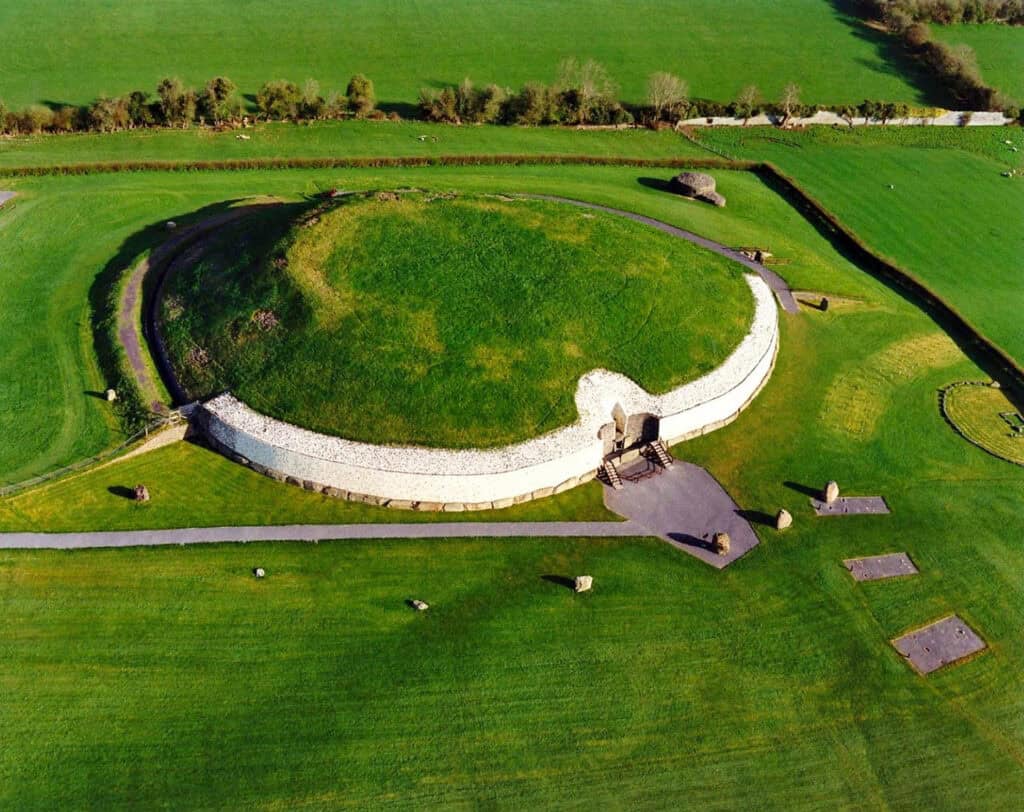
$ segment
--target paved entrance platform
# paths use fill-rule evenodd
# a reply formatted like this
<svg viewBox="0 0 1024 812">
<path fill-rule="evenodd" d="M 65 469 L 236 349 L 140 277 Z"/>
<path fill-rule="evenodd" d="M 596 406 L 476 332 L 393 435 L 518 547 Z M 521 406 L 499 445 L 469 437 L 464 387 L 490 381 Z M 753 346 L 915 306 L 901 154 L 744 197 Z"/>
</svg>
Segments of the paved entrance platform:
<svg viewBox="0 0 1024 812">
<path fill-rule="evenodd" d="M 870 581 L 918 574 L 918 570 L 905 551 L 886 555 L 848 559 L 843 562 L 855 580 L 860 581 Z"/>
<path fill-rule="evenodd" d="M 910 663 L 920 674 L 928 674 L 945 665 L 956 662 L 985 649 L 988 645 L 964 622 L 955 614 L 893 640 L 893 645 Z"/>
<path fill-rule="evenodd" d="M 811 501 L 813 509 L 818 516 L 863 515 L 883 515 L 891 512 L 883 497 L 877 496 L 869 497 L 840 497 L 830 504 L 820 499 L 812 498 Z"/>
<path fill-rule="evenodd" d="M 644 460 L 622 470 L 623 486 L 621 490 L 605 488 L 605 503 L 608 508 L 681 550 L 720 570 L 741 557 L 758 544 L 758 539 L 751 526 L 740 514 L 739 507 L 721 485 L 704 468 L 678 460 L 670 470 L 659 469 L 657 475 L 636 478 L 637 473 L 651 470 L 652 462 Z M 714 533 L 723 531 L 729 534 L 731 542 L 729 555 L 719 555 L 710 547 Z"/>
</svg>

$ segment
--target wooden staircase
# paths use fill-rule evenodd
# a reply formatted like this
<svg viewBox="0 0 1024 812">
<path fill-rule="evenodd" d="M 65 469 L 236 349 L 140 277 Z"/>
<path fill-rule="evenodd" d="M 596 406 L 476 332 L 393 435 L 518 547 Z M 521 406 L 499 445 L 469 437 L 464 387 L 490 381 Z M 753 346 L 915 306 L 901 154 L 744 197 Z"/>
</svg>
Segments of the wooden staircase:
<svg viewBox="0 0 1024 812">
<path fill-rule="evenodd" d="M 650 454 L 659 465 L 666 469 L 671 469 L 674 464 L 674 459 L 669 452 L 663 441 L 659 439 L 649 444 Z"/>
<path fill-rule="evenodd" d="M 601 467 L 599 471 L 599 477 L 607 484 L 616 490 L 622 490 L 623 484 L 619 472 L 613 461 L 607 459 Z"/>
</svg>

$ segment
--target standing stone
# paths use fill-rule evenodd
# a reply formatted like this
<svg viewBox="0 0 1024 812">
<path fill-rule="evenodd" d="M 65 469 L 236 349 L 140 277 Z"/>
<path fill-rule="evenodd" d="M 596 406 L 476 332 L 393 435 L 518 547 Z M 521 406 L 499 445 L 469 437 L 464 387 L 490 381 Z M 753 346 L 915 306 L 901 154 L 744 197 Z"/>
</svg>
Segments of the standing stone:
<svg viewBox="0 0 1024 812">
<path fill-rule="evenodd" d="M 107 389 L 105 395 L 107 402 L 113 402 L 117 400 L 117 395 L 116 390 L 112 389 Z"/>
<path fill-rule="evenodd" d="M 592 576 L 586 575 L 576 576 L 574 580 L 574 591 L 577 593 L 588 591 L 592 588 L 593 582 Z"/>
<path fill-rule="evenodd" d="M 820 308 L 821 311 L 824 312 L 828 311 L 829 307 L 829 300 L 827 297 L 823 297 L 821 301 Z"/>
<path fill-rule="evenodd" d="M 147 487 L 142 484 L 137 484 L 134 489 L 134 498 L 136 502 L 148 502 L 150 499 L 150 495 Z"/>
<path fill-rule="evenodd" d="M 792 526 L 793 522 L 793 516 L 785 509 L 780 509 L 776 516 L 775 523 L 776 529 L 780 531 L 784 530 Z"/>
<path fill-rule="evenodd" d="M 417 610 L 421 612 L 429 609 L 429 605 L 425 602 L 419 599 L 415 599 L 411 601 L 412 606 Z"/>
<path fill-rule="evenodd" d="M 839 487 L 836 481 L 829 481 L 826 485 L 823 492 L 823 497 L 826 504 L 832 504 L 839 498 Z"/>
<path fill-rule="evenodd" d="M 260 567 L 256 567 L 253 571 L 254 578 L 260 579 L 264 578 L 266 574 L 264 568 Z"/>
<path fill-rule="evenodd" d="M 725 532 L 716 532 L 714 535 L 712 544 L 715 552 L 719 555 L 725 556 L 729 554 L 731 545 L 731 540 L 729 534 Z"/>
</svg>

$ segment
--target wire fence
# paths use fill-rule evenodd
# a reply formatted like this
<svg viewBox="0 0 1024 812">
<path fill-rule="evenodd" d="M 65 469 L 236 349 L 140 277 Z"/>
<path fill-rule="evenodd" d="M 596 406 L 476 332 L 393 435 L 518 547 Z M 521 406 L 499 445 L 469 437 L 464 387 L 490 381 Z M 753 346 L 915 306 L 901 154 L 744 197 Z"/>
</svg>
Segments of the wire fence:
<svg viewBox="0 0 1024 812">
<path fill-rule="evenodd" d="M 153 421 L 115 447 L 90 457 L 79 460 L 67 466 L 15 483 L 0 487 L 0 498 L 9 497 L 39 485 L 59 479 L 70 474 L 85 470 L 102 462 L 108 461 L 120 455 L 137 442 L 146 438 L 151 434 L 165 427 L 180 424 L 184 419 L 179 413 L 174 412 L 170 415 Z"/>
</svg>

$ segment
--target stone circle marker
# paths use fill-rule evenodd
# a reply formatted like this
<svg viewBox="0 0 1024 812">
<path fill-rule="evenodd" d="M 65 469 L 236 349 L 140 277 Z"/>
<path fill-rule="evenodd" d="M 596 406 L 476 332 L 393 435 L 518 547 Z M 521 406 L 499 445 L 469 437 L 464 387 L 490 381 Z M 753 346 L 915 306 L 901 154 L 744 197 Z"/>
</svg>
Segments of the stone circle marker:
<svg viewBox="0 0 1024 812">
<path fill-rule="evenodd" d="M 713 538 L 712 545 L 715 551 L 719 555 L 724 556 L 729 554 L 731 545 L 731 540 L 729 534 L 725 532 L 716 532 Z"/>
<path fill-rule="evenodd" d="M 844 560 L 843 564 L 849 571 L 856 581 L 870 581 L 905 576 L 916 575 L 919 571 L 913 562 L 905 552 L 891 554 L 850 559 Z"/>
<path fill-rule="evenodd" d="M 260 567 L 256 567 L 253 571 L 254 577 L 258 579 L 264 578 L 266 574 L 264 568 Z"/>
<path fill-rule="evenodd" d="M 592 588 L 593 582 L 592 576 L 586 575 L 576 576 L 574 580 L 574 592 L 580 593 L 588 591 Z"/>
<path fill-rule="evenodd" d="M 827 483 L 823 491 L 823 501 L 827 504 L 832 504 L 839 498 L 839 487 L 836 481 L 832 480 Z"/>
<path fill-rule="evenodd" d="M 949 664 L 955 663 L 988 647 L 975 631 L 956 615 L 951 615 L 922 628 L 908 633 L 892 641 L 893 645 L 920 674 L 927 674 Z"/>
<path fill-rule="evenodd" d="M 107 402 L 113 402 L 117 400 L 117 394 L 115 389 L 110 388 L 106 390 L 105 395 Z"/>
<path fill-rule="evenodd" d="M 429 604 L 421 600 L 417 599 L 412 599 L 411 604 L 416 610 L 420 612 L 425 611 L 429 608 Z"/>
<path fill-rule="evenodd" d="M 134 489 L 134 500 L 137 502 L 148 502 L 150 499 L 150 494 L 147 487 L 143 484 L 137 484 Z"/>
<path fill-rule="evenodd" d="M 776 529 L 780 531 L 787 529 L 793 525 L 793 518 L 789 511 L 783 508 L 779 510 L 776 516 L 775 523 Z"/>
</svg>

